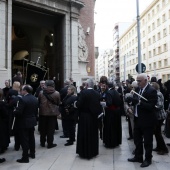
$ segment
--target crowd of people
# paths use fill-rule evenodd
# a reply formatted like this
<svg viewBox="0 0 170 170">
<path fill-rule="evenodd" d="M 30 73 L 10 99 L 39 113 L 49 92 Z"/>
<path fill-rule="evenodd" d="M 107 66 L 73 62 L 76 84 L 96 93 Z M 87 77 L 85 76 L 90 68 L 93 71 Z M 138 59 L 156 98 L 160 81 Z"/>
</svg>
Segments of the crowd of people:
<svg viewBox="0 0 170 170">
<path fill-rule="evenodd" d="M 136 81 L 129 80 L 123 81 L 118 86 L 113 83 L 108 81 L 107 77 L 102 76 L 99 83 L 95 84 L 93 79 L 89 79 L 80 86 L 80 90 L 78 93 L 76 88 L 70 80 L 65 80 L 63 88 L 58 91 L 55 88 L 55 82 L 52 80 L 44 80 L 40 81 L 40 85 L 34 95 L 32 86 L 23 83 L 20 78 L 14 78 L 12 88 L 8 80 L 5 81 L 5 87 L 0 90 L 0 153 L 4 153 L 8 147 L 10 142 L 10 136 L 14 136 L 14 148 L 17 152 L 22 147 L 22 157 L 16 161 L 22 163 L 28 163 L 30 158 L 34 159 L 36 157 L 35 152 L 35 139 L 34 135 L 35 127 L 38 123 L 38 130 L 40 134 L 40 146 L 50 149 L 58 146 L 54 141 L 54 133 L 58 128 L 58 121 L 57 119 L 60 115 L 63 133 L 59 138 L 67 138 L 65 146 L 73 145 L 76 140 L 76 153 L 81 157 L 87 159 L 91 159 L 99 154 L 99 139 L 103 140 L 103 146 L 107 148 L 114 148 L 118 146 L 122 143 L 122 116 L 125 116 L 128 123 L 129 131 L 129 136 L 128 140 L 134 140 L 134 157 L 127 160 L 130 162 L 140 162 L 142 167 L 148 167 L 152 162 L 152 151 L 155 151 L 159 154 L 163 155 L 169 152 L 162 135 L 162 125 L 165 124 L 164 135 L 169 138 L 170 136 L 170 80 L 163 84 L 154 77 L 149 81 L 146 73 L 138 74 Z M 157 147 L 153 148 L 153 136 L 155 136 Z M 0 163 L 5 162 L 5 158 L 0 158 Z M 145 151 L 145 156 L 143 156 L 143 144 Z M 76 132 L 76 124 L 77 126 L 77 135 Z M 20 77 L 21 74 L 16 75 Z"/>
</svg>

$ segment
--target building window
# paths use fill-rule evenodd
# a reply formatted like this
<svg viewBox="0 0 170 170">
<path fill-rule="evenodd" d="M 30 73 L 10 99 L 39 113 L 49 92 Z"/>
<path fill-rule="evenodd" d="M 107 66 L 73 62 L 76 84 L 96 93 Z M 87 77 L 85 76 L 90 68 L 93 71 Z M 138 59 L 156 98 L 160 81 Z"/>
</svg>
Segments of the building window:
<svg viewBox="0 0 170 170">
<path fill-rule="evenodd" d="M 158 18 L 157 21 L 157 28 L 160 24 L 160 18 Z"/>
<path fill-rule="evenodd" d="M 161 46 L 159 46 L 158 49 L 158 54 L 161 54 Z"/>
<path fill-rule="evenodd" d="M 156 54 L 156 51 L 157 50 L 153 49 L 153 58 Z"/>
<path fill-rule="evenodd" d="M 153 65 L 153 69 L 156 69 L 156 62 L 154 62 Z"/>
<path fill-rule="evenodd" d="M 165 53 L 167 50 L 167 44 L 165 44 L 163 45 L 164 51 Z"/>
<path fill-rule="evenodd" d="M 152 11 L 152 17 L 154 17 L 155 13 L 154 8 Z"/>
<path fill-rule="evenodd" d="M 145 47 L 145 42 L 143 42 L 143 50 Z"/>
<path fill-rule="evenodd" d="M 149 58 L 153 57 L 152 56 L 151 51 L 149 51 Z"/>
<path fill-rule="evenodd" d="M 165 0 L 162 0 L 162 7 L 166 6 L 165 5 Z"/>
<path fill-rule="evenodd" d="M 166 15 L 164 13 L 162 16 L 162 22 L 165 22 L 166 20 Z"/>
<path fill-rule="evenodd" d="M 150 63 L 149 66 L 149 70 L 153 69 L 152 68 Z"/>
<path fill-rule="evenodd" d="M 170 9 L 168 12 L 169 17 L 170 19 Z"/>
<path fill-rule="evenodd" d="M 160 60 L 158 63 L 158 67 L 161 68 L 162 66 L 162 62 Z"/>
<path fill-rule="evenodd" d="M 148 44 L 151 45 L 151 39 L 149 37 L 148 41 Z"/>
<path fill-rule="evenodd" d="M 159 41 L 161 38 L 160 32 L 158 32 L 157 36 Z"/>
<path fill-rule="evenodd" d="M 156 29 L 155 28 L 155 23 L 152 23 L 152 30 Z"/>
<path fill-rule="evenodd" d="M 153 38 L 153 44 L 156 40 L 155 36 L 154 35 Z"/>
<path fill-rule="evenodd" d="M 163 36 L 165 37 L 167 34 L 167 29 L 165 29 L 167 28 L 163 29 Z"/>
<path fill-rule="evenodd" d="M 170 74 L 167 74 L 168 80 L 170 80 Z"/>
<path fill-rule="evenodd" d="M 143 37 L 145 37 L 145 31 L 143 31 Z"/>
<path fill-rule="evenodd" d="M 144 53 L 143 56 L 143 60 L 146 60 L 146 57 Z"/>
<path fill-rule="evenodd" d="M 165 67 L 168 66 L 168 60 L 166 59 L 164 59 L 164 65 Z"/>
<path fill-rule="evenodd" d="M 145 19 L 142 20 L 142 24 L 144 27 L 145 23 Z"/>
<path fill-rule="evenodd" d="M 148 26 L 148 32 L 152 31 L 151 30 L 150 26 Z"/>
<path fill-rule="evenodd" d="M 148 14 L 148 20 L 150 20 L 150 14 Z"/>
<path fill-rule="evenodd" d="M 156 8 L 157 8 L 157 14 L 159 12 L 160 8 L 159 3 Z"/>
</svg>

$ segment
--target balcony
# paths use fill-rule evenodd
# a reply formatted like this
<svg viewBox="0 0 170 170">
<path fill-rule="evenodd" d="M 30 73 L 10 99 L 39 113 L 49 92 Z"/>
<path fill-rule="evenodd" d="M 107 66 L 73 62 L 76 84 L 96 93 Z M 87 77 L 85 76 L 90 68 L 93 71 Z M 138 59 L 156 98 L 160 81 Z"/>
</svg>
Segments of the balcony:
<svg viewBox="0 0 170 170">
<path fill-rule="evenodd" d="M 119 53 L 119 48 L 118 48 L 114 51 L 117 53 Z"/>
</svg>

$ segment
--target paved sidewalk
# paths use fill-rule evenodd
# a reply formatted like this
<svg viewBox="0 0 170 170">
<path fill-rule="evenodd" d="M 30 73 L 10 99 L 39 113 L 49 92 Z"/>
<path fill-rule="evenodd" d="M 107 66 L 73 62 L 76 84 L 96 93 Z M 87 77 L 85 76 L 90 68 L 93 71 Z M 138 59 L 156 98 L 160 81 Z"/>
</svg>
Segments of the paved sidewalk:
<svg viewBox="0 0 170 170">
<path fill-rule="evenodd" d="M 133 141 L 127 141 L 128 136 L 128 132 L 127 123 L 124 117 L 122 117 L 122 129 L 123 127 L 122 135 L 123 133 L 122 145 L 114 149 L 106 149 L 103 145 L 101 139 L 99 146 L 99 155 L 96 157 L 90 160 L 81 159 L 75 152 L 76 150 L 76 143 L 71 146 L 64 146 L 66 139 L 59 138 L 60 135 L 62 135 L 61 123 L 59 119 L 59 126 L 60 130 L 56 131 L 55 138 L 54 142 L 57 143 L 57 147 L 50 149 L 40 147 L 39 142 L 39 135 L 37 131 L 35 131 L 36 141 L 36 159 L 30 159 L 30 163 L 21 164 L 16 162 L 17 159 L 21 158 L 22 151 L 14 151 L 14 145 L 13 138 L 11 138 L 11 142 L 9 148 L 5 153 L 0 155 L 0 158 L 5 157 L 7 162 L 0 164 L 0 170 L 58 170 L 115 170 L 138 170 L 143 168 L 140 168 L 140 163 L 135 163 L 127 162 L 127 158 L 133 157 L 132 152 L 134 148 Z M 148 167 L 144 169 L 149 170 L 170 170 L 170 154 L 160 156 L 153 152 L 153 163 Z M 170 139 L 164 139 L 170 143 Z M 155 147 L 155 141 L 154 144 Z M 169 149 L 170 151 L 170 146 Z"/>
</svg>

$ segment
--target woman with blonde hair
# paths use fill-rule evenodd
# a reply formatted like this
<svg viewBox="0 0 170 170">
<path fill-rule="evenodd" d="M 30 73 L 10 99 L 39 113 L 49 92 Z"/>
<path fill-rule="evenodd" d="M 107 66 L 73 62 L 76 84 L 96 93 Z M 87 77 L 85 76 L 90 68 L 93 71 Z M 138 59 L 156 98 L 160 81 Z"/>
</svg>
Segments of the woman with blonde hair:
<svg viewBox="0 0 170 170">
<path fill-rule="evenodd" d="M 159 155 L 163 155 L 168 153 L 169 152 L 167 147 L 166 146 L 165 142 L 162 136 L 161 127 L 163 125 L 163 121 L 165 120 L 167 116 L 165 111 L 164 108 L 164 97 L 162 93 L 160 92 L 160 88 L 159 84 L 155 82 L 151 82 L 152 87 L 156 89 L 157 90 L 157 94 L 158 98 L 155 111 L 156 113 L 156 119 L 155 132 L 156 144 L 156 148 L 153 149 L 153 151 L 156 151 Z"/>
</svg>

